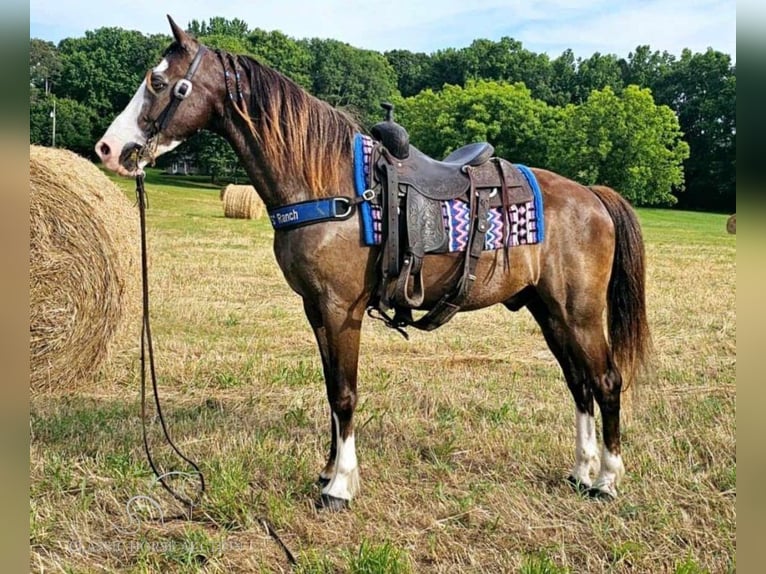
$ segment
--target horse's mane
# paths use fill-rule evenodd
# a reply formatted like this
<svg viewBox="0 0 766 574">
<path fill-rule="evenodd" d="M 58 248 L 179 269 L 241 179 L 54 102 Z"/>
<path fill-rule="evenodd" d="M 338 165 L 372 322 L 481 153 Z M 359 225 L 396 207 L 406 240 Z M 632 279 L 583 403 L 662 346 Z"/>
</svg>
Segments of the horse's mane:
<svg viewBox="0 0 766 574">
<path fill-rule="evenodd" d="M 237 62 L 244 70 L 250 89 L 250 95 L 247 108 L 238 110 L 248 124 L 264 155 L 274 169 L 281 173 L 291 173 L 304 179 L 308 187 L 318 196 L 337 194 L 343 176 L 347 176 L 353 147 L 354 134 L 360 130 L 359 124 L 348 114 L 311 95 L 296 83 L 280 73 L 248 56 L 238 55 Z"/>
</svg>

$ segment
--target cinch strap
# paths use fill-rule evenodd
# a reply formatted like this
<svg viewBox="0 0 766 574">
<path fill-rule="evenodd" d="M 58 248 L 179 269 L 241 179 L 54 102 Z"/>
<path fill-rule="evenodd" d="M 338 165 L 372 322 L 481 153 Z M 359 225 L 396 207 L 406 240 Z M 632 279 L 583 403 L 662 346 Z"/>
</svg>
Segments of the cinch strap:
<svg viewBox="0 0 766 574">
<path fill-rule="evenodd" d="M 292 204 L 268 211 L 272 226 L 276 230 L 281 230 L 294 228 L 309 224 L 317 223 L 330 220 L 344 220 L 351 216 L 354 210 L 355 201 L 346 197 L 333 197 Z"/>
</svg>

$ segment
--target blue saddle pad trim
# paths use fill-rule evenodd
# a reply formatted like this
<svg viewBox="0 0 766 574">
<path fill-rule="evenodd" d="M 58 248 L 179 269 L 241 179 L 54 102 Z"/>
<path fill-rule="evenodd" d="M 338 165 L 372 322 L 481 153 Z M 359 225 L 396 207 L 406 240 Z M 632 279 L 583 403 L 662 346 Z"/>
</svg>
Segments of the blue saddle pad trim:
<svg viewBox="0 0 766 574">
<path fill-rule="evenodd" d="M 526 178 L 533 192 L 535 211 L 537 220 L 538 236 L 538 242 L 543 242 L 545 234 L 543 204 L 541 192 L 538 182 L 532 171 L 526 166 L 522 164 L 514 164 L 517 168 Z"/>
<path fill-rule="evenodd" d="M 366 189 L 365 166 L 365 155 L 363 143 L 364 135 L 357 133 L 354 140 L 354 178 L 356 195 L 361 197 Z M 365 201 L 358 205 L 362 220 L 362 233 L 365 244 L 369 246 L 376 245 L 372 212 L 372 207 L 369 202 Z"/>
</svg>

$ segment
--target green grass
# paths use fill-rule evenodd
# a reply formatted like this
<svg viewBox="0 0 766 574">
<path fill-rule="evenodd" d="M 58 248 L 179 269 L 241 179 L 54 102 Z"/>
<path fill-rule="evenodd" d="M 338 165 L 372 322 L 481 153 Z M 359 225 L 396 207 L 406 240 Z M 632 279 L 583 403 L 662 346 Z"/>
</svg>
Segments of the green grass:
<svg viewBox="0 0 766 574">
<path fill-rule="evenodd" d="M 388 542 L 377 544 L 371 543 L 365 540 L 361 544 L 356 552 L 348 555 L 348 570 L 350 574 L 409 574 L 411 570 L 406 553 L 399 549 L 394 545 Z"/>
<path fill-rule="evenodd" d="M 436 334 L 413 333 L 409 342 L 371 321 L 363 325 L 356 435 L 363 487 L 350 512 L 331 515 L 315 511 L 316 477 L 328 454 L 329 422 L 321 363 L 298 297 L 289 290 L 274 260 L 269 221 L 224 219 L 217 188 L 199 179 L 165 176 L 151 169 L 147 178 L 153 329 L 164 409 L 175 443 L 203 468 L 208 488 L 191 522 L 180 520 L 129 522 L 125 506 L 139 494 L 156 499 L 168 517 L 179 510 L 154 481 L 142 449 L 135 354 L 106 368 L 95 387 L 31 397 L 30 569 L 34 571 L 217 572 L 278 572 L 290 569 L 283 552 L 261 525 L 266 517 L 298 559 L 297 572 L 525 572 L 529 573 L 608 572 L 718 573 L 736 570 L 736 237 L 725 233 L 726 216 L 661 210 L 638 210 L 646 238 L 648 306 L 655 348 L 650 375 L 644 379 L 624 436 L 625 477 L 619 500 L 605 505 L 574 494 L 563 480 L 572 462 L 574 442 L 573 407 L 560 372 L 530 315 L 494 308 L 460 315 Z M 152 443 L 162 468 L 186 469 L 161 442 L 159 428 L 151 426 Z M 134 183 L 115 180 L 132 199 Z"/>
<path fill-rule="evenodd" d="M 543 554 L 525 558 L 520 570 L 519 569 L 519 574 L 569 574 L 570 570 L 567 568 L 560 567 L 550 558 Z"/>
<path fill-rule="evenodd" d="M 730 235 L 726 232 L 727 215 L 662 209 L 651 209 L 645 208 L 638 210 L 639 216 L 646 239 L 663 245 L 667 243 L 693 245 L 717 245 L 721 243 L 725 245 L 736 245 L 736 236 Z"/>
</svg>

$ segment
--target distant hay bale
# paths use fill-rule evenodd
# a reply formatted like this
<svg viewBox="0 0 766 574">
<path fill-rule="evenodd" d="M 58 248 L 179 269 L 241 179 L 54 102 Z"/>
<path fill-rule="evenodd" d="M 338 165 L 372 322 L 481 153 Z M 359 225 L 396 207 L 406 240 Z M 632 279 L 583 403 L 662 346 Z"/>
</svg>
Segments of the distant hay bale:
<svg viewBox="0 0 766 574">
<path fill-rule="evenodd" d="M 140 292 L 138 214 L 121 190 L 87 160 L 65 150 L 30 146 L 30 384 L 32 391 L 65 390 L 83 383 L 92 383 L 107 359 L 126 347 L 127 340 L 137 343 L 140 330 Z"/>
<path fill-rule="evenodd" d="M 265 214 L 265 206 L 261 199 L 256 192 L 253 186 L 229 184 L 221 192 L 221 198 L 224 204 L 224 213 L 226 218 L 259 219 Z"/>
<path fill-rule="evenodd" d="M 729 234 L 736 234 L 736 213 L 730 216 L 727 221 L 726 228 Z"/>
</svg>

